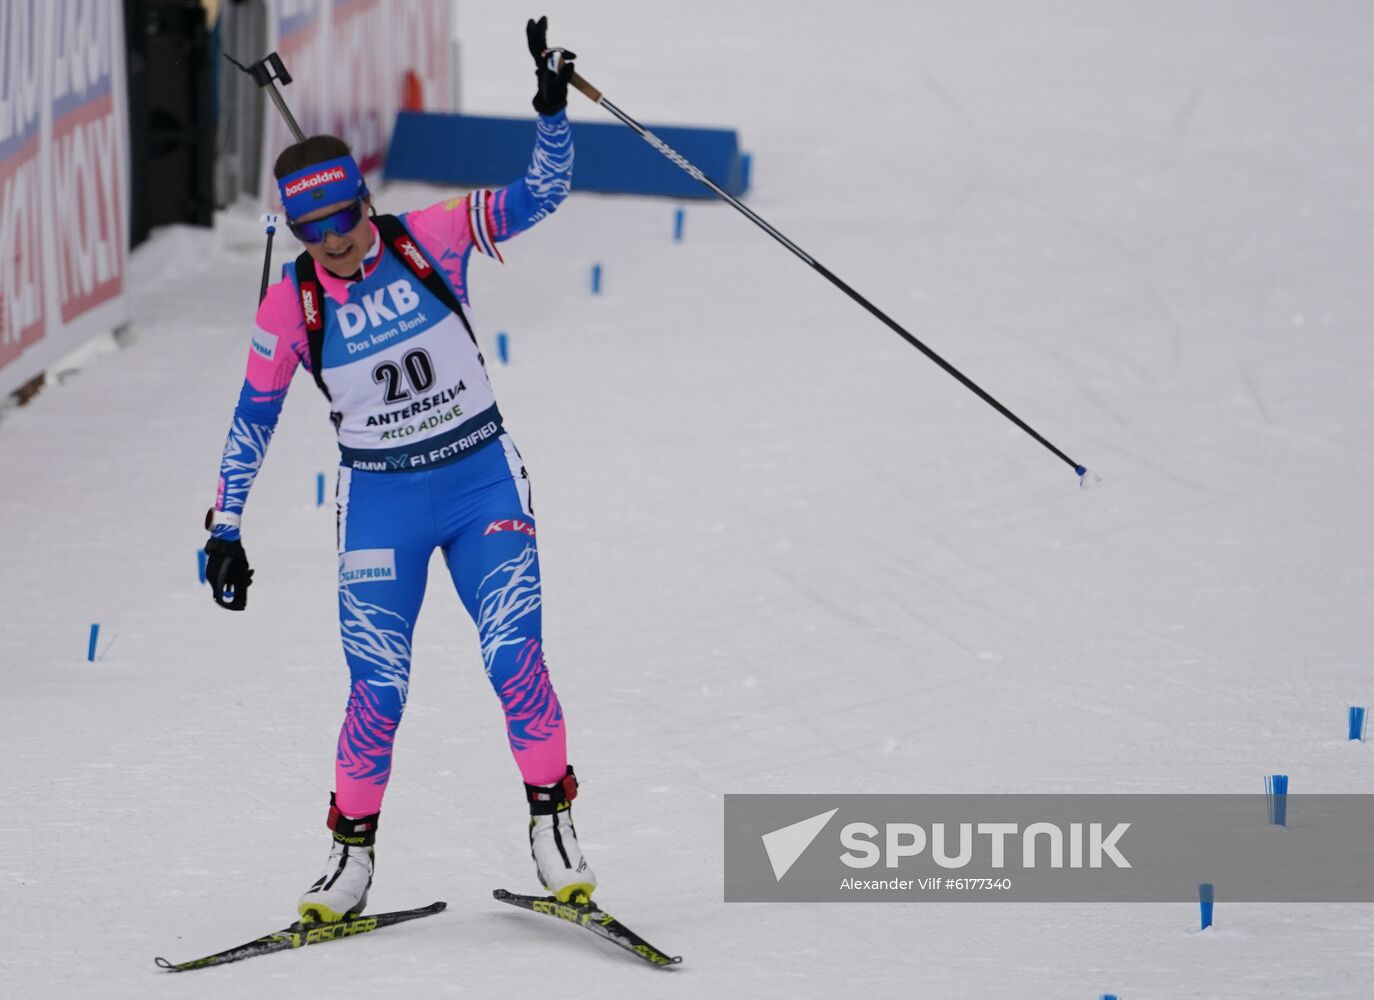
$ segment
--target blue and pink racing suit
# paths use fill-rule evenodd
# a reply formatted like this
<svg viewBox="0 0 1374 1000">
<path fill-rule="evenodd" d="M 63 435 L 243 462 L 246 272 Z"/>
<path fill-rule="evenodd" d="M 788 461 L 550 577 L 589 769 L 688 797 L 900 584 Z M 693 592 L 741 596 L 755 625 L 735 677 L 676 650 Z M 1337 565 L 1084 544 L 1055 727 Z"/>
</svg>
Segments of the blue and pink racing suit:
<svg viewBox="0 0 1374 1000">
<path fill-rule="evenodd" d="M 542 643 L 540 574 L 528 479 L 518 452 L 502 423 L 478 347 L 458 317 L 427 289 L 381 239 L 373 225 L 374 246 L 358 281 L 339 279 L 317 266 L 324 326 L 320 363 L 342 452 L 337 484 L 339 628 L 352 682 L 336 754 L 336 805 L 347 816 L 378 812 L 389 776 L 394 738 L 406 704 L 413 628 L 423 599 L 430 556 L 441 549 L 457 592 L 478 628 L 486 672 L 504 708 L 510 745 L 525 783 L 550 785 L 567 771 L 564 717 L 546 670 Z M 499 257 L 496 246 L 553 212 L 569 191 L 574 147 L 566 115 L 539 117 L 533 160 L 523 179 L 497 191 L 480 191 L 401 216 L 401 221 L 438 269 L 467 314 L 466 270 L 472 250 Z M 261 302 L 241 391 L 223 454 L 216 508 L 240 516 L 273 433 L 290 382 L 297 367 L 311 368 L 306 324 L 293 263 Z M 236 539 L 239 527 L 217 523 L 215 536 Z"/>
</svg>

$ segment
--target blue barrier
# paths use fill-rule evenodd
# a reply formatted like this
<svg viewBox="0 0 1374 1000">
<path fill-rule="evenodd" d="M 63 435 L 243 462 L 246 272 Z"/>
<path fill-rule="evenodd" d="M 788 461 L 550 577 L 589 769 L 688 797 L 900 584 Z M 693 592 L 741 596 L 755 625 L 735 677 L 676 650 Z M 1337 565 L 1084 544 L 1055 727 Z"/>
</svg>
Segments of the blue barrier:
<svg viewBox="0 0 1374 1000">
<path fill-rule="evenodd" d="M 1278 774 L 1264 777 L 1269 820 L 1271 825 L 1286 826 L 1286 812 L 1289 776 Z"/>
<path fill-rule="evenodd" d="M 503 118 L 404 111 L 398 113 L 384 170 L 386 180 L 408 180 L 467 187 L 505 185 L 524 175 L 536 137 L 531 118 Z M 575 148 L 574 191 L 667 196 L 677 198 L 714 198 L 714 194 L 621 124 L 575 122 L 572 127 Z M 653 132 L 732 196 L 741 197 L 748 189 L 749 158 L 739 150 L 736 132 L 727 129 L 648 126 Z"/>
</svg>

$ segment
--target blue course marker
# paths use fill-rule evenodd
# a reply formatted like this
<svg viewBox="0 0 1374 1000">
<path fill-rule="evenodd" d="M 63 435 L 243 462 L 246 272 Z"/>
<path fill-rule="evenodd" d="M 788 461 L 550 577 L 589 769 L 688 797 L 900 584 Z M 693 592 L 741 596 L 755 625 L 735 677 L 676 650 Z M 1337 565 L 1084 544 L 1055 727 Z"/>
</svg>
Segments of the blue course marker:
<svg viewBox="0 0 1374 1000">
<path fill-rule="evenodd" d="M 323 506 L 325 501 L 325 496 L 326 478 L 324 473 L 318 473 L 316 480 L 316 500 L 317 506 Z"/>
<path fill-rule="evenodd" d="M 498 332 L 496 336 L 496 343 L 498 358 L 504 364 L 509 362 L 509 340 L 507 332 Z"/>
<path fill-rule="evenodd" d="M 198 576 L 200 584 L 207 584 L 206 570 L 207 566 L 207 554 L 203 549 L 197 550 L 198 568 Z"/>
<path fill-rule="evenodd" d="M 675 209 L 673 239 L 677 242 L 681 242 L 684 234 L 685 211 L 682 207 Z"/>
<path fill-rule="evenodd" d="M 94 662 L 96 658 L 96 651 L 100 627 L 98 623 L 93 623 L 90 627 L 87 658 L 89 662 Z"/>
<path fill-rule="evenodd" d="M 1265 777 L 1265 784 L 1269 821 L 1271 825 L 1286 826 L 1286 811 L 1289 776 L 1280 774 Z"/>
<path fill-rule="evenodd" d="M 1200 910 L 1200 929 L 1204 930 L 1213 925 L 1214 891 L 1214 887 L 1212 883 L 1202 883 L 1198 886 Z"/>
<path fill-rule="evenodd" d="M 1114 994 L 1103 994 L 1101 1000 L 1118 1000 L 1118 996 Z"/>
<path fill-rule="evenodd" d="M 1364 741 L 1366 718 L 1366 709 L 1361 706 L 1350 706 L 1349 711 L 1349 720 L 1348 739 Z"/>
<path fill-rule="evenodd" d="M 598 262 L 597 264 L 592 265 L 590 283 L 592 294 L 600 294 L 601 290 L 602 268 Z"/>
</svg>

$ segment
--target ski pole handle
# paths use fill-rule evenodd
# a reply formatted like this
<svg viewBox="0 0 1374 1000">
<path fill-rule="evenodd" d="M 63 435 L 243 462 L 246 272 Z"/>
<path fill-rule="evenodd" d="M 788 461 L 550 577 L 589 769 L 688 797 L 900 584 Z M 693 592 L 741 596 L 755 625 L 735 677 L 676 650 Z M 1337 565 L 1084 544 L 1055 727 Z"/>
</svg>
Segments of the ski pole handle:
<svg viewBox="0 0 1374 1000">
<path fill-rule="evenodd" d="M 282 216 L 276 213 L 268 213 L 262 216 L 261 221 L 265 224 L 266 240 L 266 248 L 261 278 L 259 304 L 264 300 L 269 285 L 273 241 L 277 226 L 281 224 Z"/>
<path fill-rule="evenodd" d="M 594 103 L 600 103 L 602 99 L 602 95 L 600 91 L 583 78 L 574 70 L 569 82 L 578 90 Z"/>
</svg>

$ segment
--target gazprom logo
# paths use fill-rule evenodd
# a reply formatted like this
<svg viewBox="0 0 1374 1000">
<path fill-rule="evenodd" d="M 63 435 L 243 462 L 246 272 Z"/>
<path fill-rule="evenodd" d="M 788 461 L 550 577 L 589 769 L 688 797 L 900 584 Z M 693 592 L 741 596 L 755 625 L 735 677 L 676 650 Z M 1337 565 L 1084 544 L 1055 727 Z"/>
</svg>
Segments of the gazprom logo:
<svg viewBox="0 0 1374 1000">
<path fill-rule="evenodd" d="M 269 361 L 274 359 L 278 339 L 276 335 L 260 330 L 254 333 L 251 343 L 251 349 L 253 353 Z"/>
<path fill-rule="evenodd" d="M 396 579 L 394 549 L 362 549 L 344 552 L 340 557 L 339 581 L 340 585 L 391 581 Z"/>
</svg>

